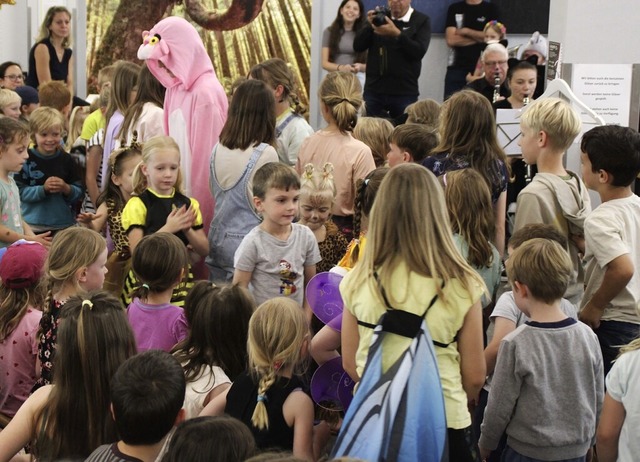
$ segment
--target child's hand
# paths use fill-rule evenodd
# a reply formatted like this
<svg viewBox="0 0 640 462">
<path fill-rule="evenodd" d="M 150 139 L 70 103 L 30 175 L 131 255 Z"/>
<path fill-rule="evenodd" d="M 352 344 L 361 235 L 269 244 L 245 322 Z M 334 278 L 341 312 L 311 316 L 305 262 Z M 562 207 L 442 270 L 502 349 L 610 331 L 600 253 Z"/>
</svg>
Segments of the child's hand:
<svg viewBox="0 0 640 462">
<path fill-rule="evenodd" d="M 480 454 L 483 462 L 486 462 L 492 451 L 486 449 L 482 447 L 479 447 Z"/>
<path fill-rule="evenodd" d="M 51 239 L 52 241 L 51 233 L 52 232 L 48 231 L 47 232 L 39 234 L 28 236 L 27 235 L 27 240 L 40 243 L 41 244 L 47 248 L 51 247 Z"/>
<path fill-rule="evenodd" d="M 571 241 L 577 246 L 581 254 L 584 255 L 585 251 L 585 240 L 584 235 L 580 234 L 571 234 L 570 237 Z"/>
<path fill-rule="evenodd" d="M 88 227 L 91 225 L 92 221 L 98 219 L 102 217 L 102 214 L 86 213 L 81 213 L 79 214 L 78 214 L 76 219 L 78 223 Z"/>
<path fill-rule="evenodd" d="M 71 189 L 69 185 L 65 181 L 58 177 L 52 176 L 47 179 L 44 184 L 44 188 L 47 193 L 61 193 L 65 195 L 69 194 Z"/>
<path fill-rule="evenodd" d="M 167 231 L 173 233 L 186 230 L 192 227 L 195 220 L 195 214 L 191 208 L 186 208 L 186 206 L 182 206 L 181 208 L 173 210 L 168 216 L 166 222 Z"/>
</svg>

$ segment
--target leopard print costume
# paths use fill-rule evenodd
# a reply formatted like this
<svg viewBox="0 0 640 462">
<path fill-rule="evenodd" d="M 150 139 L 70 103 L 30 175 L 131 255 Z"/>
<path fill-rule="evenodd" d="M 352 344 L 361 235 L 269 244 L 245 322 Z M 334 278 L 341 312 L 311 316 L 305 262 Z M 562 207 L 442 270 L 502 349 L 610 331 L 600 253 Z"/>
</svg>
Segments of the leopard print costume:
<svg viewBox="0 0 640 462">
<path fill-rule="evenodd" d="M 344 255 L 348 246 L 348 242 L 344 235 L 340 231 L 337 226 L 333 221 L 329 220 L 325 223 L 326 235 L 324 241 L 318 243 L 319 248 L 322 259 L 316 266 L 316 273 L 327 272 L 336 265 Z"/>
</svg>

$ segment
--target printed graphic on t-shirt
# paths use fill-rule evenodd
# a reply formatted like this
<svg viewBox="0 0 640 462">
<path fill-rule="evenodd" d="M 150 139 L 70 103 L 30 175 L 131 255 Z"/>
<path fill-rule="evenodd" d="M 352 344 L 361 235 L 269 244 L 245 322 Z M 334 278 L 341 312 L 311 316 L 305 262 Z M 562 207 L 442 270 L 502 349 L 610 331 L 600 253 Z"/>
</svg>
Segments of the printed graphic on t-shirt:
<svg viewBox="0 0 640 462">
<path fill-rule="evenodd" d="M 292 270 L 292 264 L 285 260 L 281 259 L 279 264 L 280 270 L 280 294 L 287 296 L 293 294 L 298 290 L 295 284 L 296 277 L 297 279 L 299 274 Z"/>
</svg>

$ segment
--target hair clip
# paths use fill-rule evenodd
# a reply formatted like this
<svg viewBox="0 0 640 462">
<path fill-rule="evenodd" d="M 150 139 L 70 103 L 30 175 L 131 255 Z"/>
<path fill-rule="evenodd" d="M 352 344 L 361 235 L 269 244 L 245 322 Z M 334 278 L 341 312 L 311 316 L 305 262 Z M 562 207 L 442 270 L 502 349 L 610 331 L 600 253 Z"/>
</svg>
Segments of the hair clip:
<svg viewBox="0 0 640 462">
<path fill-rule="evenodd" d="M 84 299 L 81 306 L 82 306 L 83 309 L 86 306 L 88 306 L 90 310 L 93 308 L 93 304 L 91 300 L 87 299 Z"/>
<path fill-rule="evenodd" d="M 370 180 L 371 179 L 367 178 L 365 179 L 364 179 L 363 183 L 366 187 L 367 186 Z"/>
<path fill-rule="evenodd" d="M 345 98 L 342 98 L 339 103 L 347 102 L 350 103 L 349 99 Z"/>
<path fill-rule="evenodd" d="M 302 179 L 310 181 L 313 179 L 314 169 L 314 165 L 311 163 L 307 163 L 304 168 L 304 172 L 302 174 Z"/>
<path fill-rule="evenodd" d="M 257 402 L 268 402 L 268 398 L 267 398 L 266 394 L 258 394 L 257 397 Z"/>
<path fill-rule="evenodd" d="M 140 286 L 143 288 L 147 290 L 150 290 L 150 288 L 148 284 L 144 283 Z"/>
<path fill-rule="evenodd" d="M 277 371 L 281 368 L 283 363 L 281 362 L 283 361 L 278 361 L 274 362 L 274 369 Z"/>
</svg>

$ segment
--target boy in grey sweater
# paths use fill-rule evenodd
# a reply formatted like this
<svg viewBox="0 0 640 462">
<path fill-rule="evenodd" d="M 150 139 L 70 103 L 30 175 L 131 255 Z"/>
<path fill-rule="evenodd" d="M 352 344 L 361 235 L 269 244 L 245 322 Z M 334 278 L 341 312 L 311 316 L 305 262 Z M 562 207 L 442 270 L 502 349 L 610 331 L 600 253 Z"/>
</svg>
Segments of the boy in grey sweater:
<svg viewBox="0 0 640 462">
<path fill-rule="evenodd" d="M 479 443 L 481 455 L 486 459 L 496 447 L 503 432 L 507 433 L 507 446 L 503 454 L 503 461 L 585 461 L 588 452 L 595 442 L 595 432 L 604 394 L 602 357 L 596 335 L 587 326 L 566 316 L 560 308 L 560 302 L 571 278 L 573 268 L 569 255 L 558 243 L 544 239 L 531 239 L 515 250 L 507 262 L 507 272 L 517 306 L 530 320 L 505 337 L 500 346 L 492 384 L 492 390 L 484 416 Z"/>
</svg>

